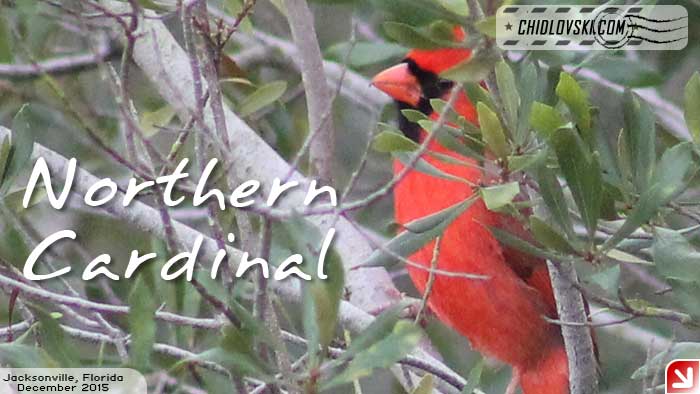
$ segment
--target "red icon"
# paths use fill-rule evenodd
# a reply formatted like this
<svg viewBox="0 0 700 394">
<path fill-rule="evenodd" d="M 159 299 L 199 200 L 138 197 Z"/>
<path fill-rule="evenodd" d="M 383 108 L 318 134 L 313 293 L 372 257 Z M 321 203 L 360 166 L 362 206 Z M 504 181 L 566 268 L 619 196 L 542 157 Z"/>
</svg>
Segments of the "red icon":
<svg viewBox="0 0 700 394">
<path fill-rule="evenodd" d="M 700 394 L 700 359 L 680 359 L 671 361 L 666 368 L 666 383 L 665 394 Z"/>
</svg>

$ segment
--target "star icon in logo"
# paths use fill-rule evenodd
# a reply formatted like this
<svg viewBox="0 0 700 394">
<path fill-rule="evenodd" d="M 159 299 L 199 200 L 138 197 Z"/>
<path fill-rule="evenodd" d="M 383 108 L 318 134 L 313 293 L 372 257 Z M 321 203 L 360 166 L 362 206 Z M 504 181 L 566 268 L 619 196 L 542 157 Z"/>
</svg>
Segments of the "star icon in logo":
<svg viewBox="0 0 700 394">
<path fill-rule="evenodd" d="M 506 28 L 506 30 L 511 31 L 513 26 L 512 25 L 509 21 L 505 26 Z"/>
</svg>

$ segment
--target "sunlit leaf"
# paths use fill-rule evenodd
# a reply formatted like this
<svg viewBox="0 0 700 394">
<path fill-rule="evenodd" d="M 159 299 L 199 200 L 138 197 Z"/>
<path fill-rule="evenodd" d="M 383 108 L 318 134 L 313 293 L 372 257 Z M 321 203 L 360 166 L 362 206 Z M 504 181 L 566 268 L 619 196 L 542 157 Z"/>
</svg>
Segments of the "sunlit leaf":
<svg viewBox="0 0 700 394">
<path fill-rule="evenodd" d="M 510 204 L 513 200 L 520 192 L 519 182 L 511 182 L 492 186 L 479 188 L 481 195 L 486 205 L 489 210 L 497 210 Z"/>
<path fill-rule="evenodd" d="M 535 130 L 545 139 L 549 139 L 557 130 L 565 125 L 565 121 L 558 112 L 552 107 L 538 102 L 534 102 L 531 107 L 530 119 L 530 123 Z"/>
<path fill-rule="evenodd" d="M 504 159 L 507 157 L 510 151 L 501 123 L 496 114 L 486 105 L 481 102 L 477 104 L 477 111 L 483 139 L 489 149 L 498 157 Z"/>
<path fill-rule="evenodd" d="M 588 95 L 573 77 L 565 72 L 560 73 L 560 79 L 556 89 L 556 94 L 567 106 L 573 115 L 576 123 L 579 127 L 582 133 L 583 138 L 589 147 L 593 146 L 594 139 L 591 130 L 591 116 Z"/>
</svg>

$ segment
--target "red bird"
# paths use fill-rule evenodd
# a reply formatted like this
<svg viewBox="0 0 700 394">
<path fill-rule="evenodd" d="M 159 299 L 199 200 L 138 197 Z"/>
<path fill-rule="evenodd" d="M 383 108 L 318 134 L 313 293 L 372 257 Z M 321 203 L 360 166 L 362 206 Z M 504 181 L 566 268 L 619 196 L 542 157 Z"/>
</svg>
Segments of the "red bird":
<svg viewBox="0 0 700 394">
<path fill-rule="evenodd" d="M 543 316 L 557 318 L 556 306 L 545 261 L 500 244 L 488 229 L 492 226 L 501 228 L 525 239 L 532 239 L 518 221 L 506 215 L 489 211 L 480 199 L 447 227 L 441 238 L 438 265 L 439 270 L 486 275 L 490 279 L 480 280 L 437 275 L 427 302 L 438 318 L 468 338 L 475 349 L 511 365 L 515 371 L 508 393 L 514 393 L 519 383 L 524 394 L 569 394 L 568 365 L 560 328 L 546 321 Z M 376 75 L 372 84 L 397 101 L 399 109 L 417 109 L 434 119 L 439 118 L 428 103 L 431 98 L 447 99 L 454 83 L 439 77 L 440 73 L 470 58 L 471 50 L 462 48 L 446 48 L 433 50 L 412 50 L 401 63 Z M 412 170 L 397 184 L 394 192 L 395 220 L 402 225 L 444 209 L 472 196 L 475 191 L 467 184 L 440 178 Z M 442 171 L 477 184 L 488 179 L 479 167 L 449 163 L 426 153 L 422 158 Z M 419 292 L 425 292 L 435 240 L 414 254 L 411 259 L 426 268 L 408 267 L 408 271 Z M 462 90 L 454 103 L 454 110 L 472 123 L 477 124 L 476 109 Z M 419 143 L 426 137 L 426 131 L 400 115 L 399 126 L 406 136 Z M 428 149 L 477 165 L 476 161 L 453 152 L 433 140 Z M 394 171 L 397 175 L 405 167 L 398 161 L 394 162 Z M 463 40 L 464 32 L 455 28 L 456 39 Z"/>
</svg>

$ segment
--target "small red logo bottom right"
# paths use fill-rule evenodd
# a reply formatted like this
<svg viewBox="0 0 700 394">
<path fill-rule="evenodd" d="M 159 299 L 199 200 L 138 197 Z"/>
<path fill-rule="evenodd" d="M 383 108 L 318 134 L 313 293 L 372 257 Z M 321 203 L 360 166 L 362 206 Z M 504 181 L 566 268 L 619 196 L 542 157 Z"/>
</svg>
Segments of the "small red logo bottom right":
<svg viewBox="0 0 700 394">
<path fill-rule="evenodd" d="M 672 361 L 667 365 L 665 375 L 665 394 L 700 394 L 700 359 L 678 359 Z"/>
</svg>

